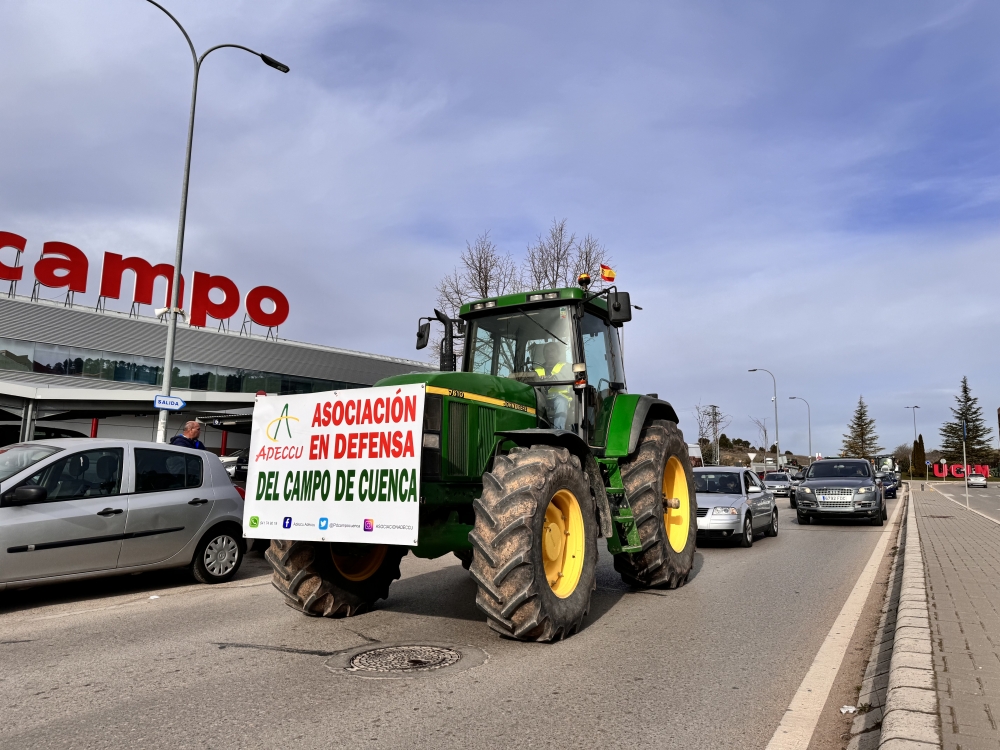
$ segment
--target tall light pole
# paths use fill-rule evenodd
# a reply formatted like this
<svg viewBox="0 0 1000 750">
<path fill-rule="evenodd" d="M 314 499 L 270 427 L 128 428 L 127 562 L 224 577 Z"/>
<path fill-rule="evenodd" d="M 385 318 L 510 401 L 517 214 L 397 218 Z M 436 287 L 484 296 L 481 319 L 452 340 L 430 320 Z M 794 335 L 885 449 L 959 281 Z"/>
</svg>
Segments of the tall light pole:
<svg viewBox="0 0 1000 750">
<path fill-rule="evenodd" d="M 775 470 L 781 469 L 779 464 L 780 460 L 780 443 L 778 427 L 778 415 L 776 389 L 776 380 L 774 376 L 770 371 L 763 368 L 754 368 L 747 371 L 752 372 L 762 371 L 768 373 L 772 378 L 774 390 L 773 400 L 774 404 L 775 420 L 775 435 L 776 459 Z"/>
<path fill-rule="evenodd" d="M 811 408 L 808 401 L 800 397 L 791 396 L 789 400 L 802 400 L 807 406 L 808 441 L 809 447 L 809 464 L 811 465 L 813 458 L 813 454 L 811 444 Z"/>
<path fill-rule="evenodd" d="M 914 438 L 913 444 L 915 445 L 917 441 L 917 432 L 915 420 L 915 411 L 921 407 L 915 405 L 913 406 L 905 406 L 904 408 L 910 409 L 913 416 Z M 913 449 L 911 446 L 910 457 L 910 477 L 912 478 L 914 468 L 913 463 Z"/>
<path fill-rule="evenodd" d="M 171 395 L 172 383 L 172 373 L 175 349 L 177 317 L 181 312 L 178 300 L 185 231 L 187 202 L 198 84 L 201 65 L 210 52 L 223 48 L 234 48 L 244 50 L 258 57 L 267 65 L 283 73 L 289 72 L 289 67 L 268 56 L 241 45 L 233 44 L 222 44 L 211 47 L 199 57 L 189 35 L 179 21 L 164 7 L 154 0 L 146 1 L 158 8 L 172 20 L 184 36 L 192 55 L 194 71 L 182 188 L 180 211 L 168 316 L 168 327 L 163 376 L 163 393 L 167 396 Z M 156 436 L 157 442 L 166 442 L 167 420 L 168 412 L 162 409 L 159 413 Z"/>
</svg>

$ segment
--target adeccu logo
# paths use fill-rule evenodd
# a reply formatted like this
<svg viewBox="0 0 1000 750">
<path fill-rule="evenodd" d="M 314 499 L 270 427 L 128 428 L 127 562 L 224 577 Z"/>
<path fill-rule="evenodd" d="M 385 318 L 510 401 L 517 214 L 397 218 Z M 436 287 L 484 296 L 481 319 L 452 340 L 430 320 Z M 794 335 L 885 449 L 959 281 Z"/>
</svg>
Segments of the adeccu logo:
<svg viewBox="0 0 1000 750">
<path fill-rule="evenodd" d="M 364 519 L 364 532 L 372 532 L 374 529 L 374 519 Z"/>
<path fill-rule="evenodd" d="M 292 517 L 284 517 L 282 525 L 284 529 L 290 529 L 292 526 Z"/>
<path fill-rule="evenodd" d="M 329 521 L 327 517 L 321 517 L 318 521 L 318 530 L 328 530 Z"/>
<path fill-rule="evenodd" d="M 297 417 L 292 416 L 288 414 L 289 405 L 286 402 L 280 415 L 267 424 L 266 433 L 269 440 L 273 442 L 277 442 L 281 426 L 285 426 L 288 438 L 291 439 L 292 435 L 290 428 L 290 421 L 300 421 Z"/>
</svg>

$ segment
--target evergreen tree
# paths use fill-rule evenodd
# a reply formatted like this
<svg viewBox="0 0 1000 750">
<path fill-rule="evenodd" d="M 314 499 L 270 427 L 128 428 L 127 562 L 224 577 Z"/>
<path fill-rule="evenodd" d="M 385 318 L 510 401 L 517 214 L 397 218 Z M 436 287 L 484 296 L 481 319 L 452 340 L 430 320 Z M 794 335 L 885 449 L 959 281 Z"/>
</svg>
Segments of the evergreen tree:
<svg viewBox="0 0 1000 750">
<path fill-rule="evenodd" d="M 977 398 L 972 396 L 967 377 L 963 377 L 959 394 L 955 397 L 957 408 L 951 408 L 954 419 L 942 425 L 940 432 L 942 440 L 942 452 L 949 463 L 961 463 L 963 456 L 963 420 L 966 426 L 966 458 L 970 464 L 987 464 L 993 454 L 990 443 L 991 431 L 986 424 Z"/>
<path fill-rule="evenodd" d="M 913 467 L 911 471 L 911 477 L 913 472 L 919 473 L 921 471 L 926 471 L 926 453 L 924 447 L 922 433 L 916 442 L 914 440 L 913 455 Z"/>
<path fill-rule="evenodd" d="M 843 436 L 842 455 L 846 457 L 870 458 L 884 449 L 877 444 L 879 439 L 875 431 L 875 419 L 869 416 L 868 408 L 861 396 L 851 420 L 848 425 L 849 432 Z"/>
</svg>

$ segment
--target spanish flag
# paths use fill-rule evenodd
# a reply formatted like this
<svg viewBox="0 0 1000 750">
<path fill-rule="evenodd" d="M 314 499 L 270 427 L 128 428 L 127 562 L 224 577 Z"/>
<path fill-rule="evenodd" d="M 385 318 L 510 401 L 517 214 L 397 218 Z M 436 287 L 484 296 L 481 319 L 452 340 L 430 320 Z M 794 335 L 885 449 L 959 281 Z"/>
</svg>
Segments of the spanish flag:
<svg viewBox="0 0 1000 750">
<path fill-rule="evenodd" d="M 610 267 L 604 264 L 600 264 L 600 272 L 601 280 L 605 282 L 613 282 L 616 277 L 616 272 Z"/>
</svg>

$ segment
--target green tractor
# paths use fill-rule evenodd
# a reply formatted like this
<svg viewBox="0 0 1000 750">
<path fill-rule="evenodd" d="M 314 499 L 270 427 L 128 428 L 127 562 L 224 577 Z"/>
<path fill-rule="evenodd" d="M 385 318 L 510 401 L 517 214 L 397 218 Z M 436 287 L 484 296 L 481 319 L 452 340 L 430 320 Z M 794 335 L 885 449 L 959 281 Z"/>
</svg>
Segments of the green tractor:
<svg viewBox="0 0 1000 750">
<path fill-rule="evenodd" d="M 532 641 L 554 641 L 580 630 L 595 587 L 598 537 L 603 537 L 623 580 L 636 588 L 673 588 L 685 584 L 692 568 L 696 534 L 696 498 L 690 461 L 674 408 L 655 395 L 627 394 L 618 329 L 632 318 L 628 294 L 613 288 L 589 294 L 585 275 L 580 286 L 507 295 L 463 305 L 458 321 L 434 311 L 444 326 L 440 371 L 385 378 L 376 385 L 425 384 L 421 469 L 419 543 L 415 548 L 276 540 L 266 554 L 274 569 L 273 581 L 290 605 L 312 616 L 349 616 L 369 609 L 400 575 L 400 560 L 408 551 L 428 559 L 454 552 L 478 584 L 477 603 L 493 629 L 505 636 Z M 456 373 L 453 343 L 457 330 L 465 342 L 461 371 Z M 419 327 L 417 349 L 427 345 L 431 318 Z"/>
</svg>

